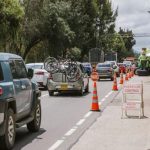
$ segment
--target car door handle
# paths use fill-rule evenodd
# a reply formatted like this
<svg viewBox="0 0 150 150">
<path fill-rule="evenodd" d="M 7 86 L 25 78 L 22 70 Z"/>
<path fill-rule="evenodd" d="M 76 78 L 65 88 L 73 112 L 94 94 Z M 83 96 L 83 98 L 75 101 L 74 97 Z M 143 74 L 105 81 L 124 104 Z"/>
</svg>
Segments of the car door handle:
<svg viewBox="0 0 150 150">
<path fill-rule="evenodd" d="M 23 90 L 27 88 L 25 87 L 27 86 L 23 85 L 21 87 Z"/>
</svg>

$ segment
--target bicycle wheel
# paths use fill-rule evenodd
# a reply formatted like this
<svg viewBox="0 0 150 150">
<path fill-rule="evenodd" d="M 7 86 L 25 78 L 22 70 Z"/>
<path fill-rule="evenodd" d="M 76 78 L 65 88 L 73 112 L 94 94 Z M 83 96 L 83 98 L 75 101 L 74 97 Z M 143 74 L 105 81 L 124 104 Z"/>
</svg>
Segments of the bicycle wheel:
<svg viewBox="0 0 150 150">
<path fill-rule="evenodd" d="M 53 57 L 49 57 L 45 59 L 44 63 L 44 67 L 47 72 L 48 70 L 48 72 L 53 74 L 54 73 L 58 72 L 59 68 L 58 61 Z"/>
<path fill-rule="evenodd" d="M 79 80 L 79 79 L 81 76 L 80 70 L 76 64 L 70 64 L 67 70 L 67 79 L 70 81 L 75 81 Z"/>
</svg>

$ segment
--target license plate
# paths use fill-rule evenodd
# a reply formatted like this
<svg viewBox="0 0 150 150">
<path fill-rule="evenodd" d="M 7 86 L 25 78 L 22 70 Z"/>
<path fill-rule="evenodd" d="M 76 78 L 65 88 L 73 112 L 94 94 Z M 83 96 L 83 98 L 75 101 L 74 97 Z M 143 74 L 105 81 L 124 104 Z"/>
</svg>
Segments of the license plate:
<svg viewBox="0 0 150 150">
<path fill-rule="evenodd" d="M 68 84 L 61 84 L 61 90 L 67 90 L 68 88 Z"/>
</svg>

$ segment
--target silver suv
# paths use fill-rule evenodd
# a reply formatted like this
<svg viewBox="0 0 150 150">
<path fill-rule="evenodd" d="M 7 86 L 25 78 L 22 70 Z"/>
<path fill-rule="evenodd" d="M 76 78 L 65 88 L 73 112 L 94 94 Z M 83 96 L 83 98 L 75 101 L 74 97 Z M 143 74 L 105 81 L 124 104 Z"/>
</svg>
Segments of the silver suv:
<svg viewBox="0 0 150 150">
<path fill-rule="evenodd" d="M 84 92 L 88 92 L 89 90 L 89 79 L 87 74 L 82 64 L 81 63 L 77 63 L 77 65 L 81 75 L 79 79 L 75 81 L 72 81 L 68 80 L 67 76 L 63 73 L 59 72 L 51 74 L 48 80 L 48 84 L 47 82 L 48 87 L 48 91 L 50 96 L 54 95 L 54 92 L 69 91 L 76 91 L 82 96 Z"/>
</svg>

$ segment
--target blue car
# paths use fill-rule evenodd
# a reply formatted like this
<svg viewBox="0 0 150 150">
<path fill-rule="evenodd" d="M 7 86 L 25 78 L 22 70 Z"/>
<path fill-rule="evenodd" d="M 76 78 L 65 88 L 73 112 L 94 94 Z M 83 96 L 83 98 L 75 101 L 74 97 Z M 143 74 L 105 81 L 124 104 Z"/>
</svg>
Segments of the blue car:
<svg viewBox="0 0 150 150">
<path fill-rule="evenodd" d="M 36 132 L 40 130 L 41 118 L 41 106 L 39 96 L 40 98 L 41 93 L 38 88 L 37 83 L 33 82 L 32 81 L 31 79 L 33 75 L 33 70 L 31 69 L 26 70 L 26 68 L 22 58 L 19 56 L 14 54 L 6 53 L 0 53 L 0 149 L 12 149 L 15 141 L 16 129 L 24 125 L 27 125 L 28 130 L 31 132 Z"/>
<path fill-rule="evenodd" d="M 86 72 L 88 75 L 89 77 L 91 75 L 92 71 L 92 67 L 90 63 L 82 63 L 84 67 Z"/>
</svg>

